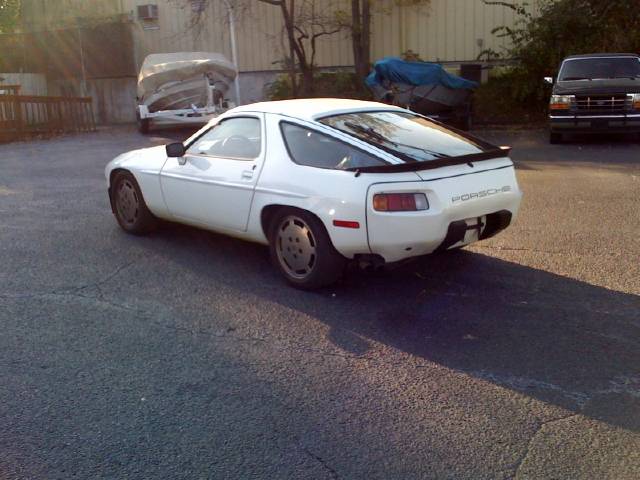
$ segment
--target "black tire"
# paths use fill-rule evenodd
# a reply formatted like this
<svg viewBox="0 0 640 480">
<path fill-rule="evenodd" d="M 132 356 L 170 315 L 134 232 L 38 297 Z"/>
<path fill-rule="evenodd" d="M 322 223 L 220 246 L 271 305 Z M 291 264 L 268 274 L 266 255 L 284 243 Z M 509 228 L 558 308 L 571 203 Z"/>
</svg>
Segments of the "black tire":
<svg viewBox="0 0 640 480">
<path fill-rule="evenodd" d="M 283 208 L 275 214 L 269 229 L 270 252 L 272 261 L 284 277 L 288 283 L 297 288 L 308 290 L 323 287 L 336 282 L 343 273 L 347 262 L 345 258 L 336 251 L 324 226 L 318 218 L 306 211 L 295 208 Z"/>
<path fill-rule="evenodd" d="M 549 137 L 549 143 L 552 144 L 561 144 L 563 141 L 563 135 L 562 133 L 550 132 Z"/>
<path fill-rule="evenodd" d="M 140 116 L 138 112 L 136 112 L 136 121 L 138 130 L 140 133 L 145 135 L 149 133 L 150 129 L 150 119 L 144 119 L 140 118 Z"/>
<path fill-rule="evenodd" d="M 140 235 L 146 234 L 152 231 L 157 227 L 158 221 L 149 210 L 144 200 L 140 187 L 132 174 L 122 170 L 115 175 L 112 183 L 110 193 L 113 210 L 119 225 L 124 230 L 129 233 Z"/>
</svg>

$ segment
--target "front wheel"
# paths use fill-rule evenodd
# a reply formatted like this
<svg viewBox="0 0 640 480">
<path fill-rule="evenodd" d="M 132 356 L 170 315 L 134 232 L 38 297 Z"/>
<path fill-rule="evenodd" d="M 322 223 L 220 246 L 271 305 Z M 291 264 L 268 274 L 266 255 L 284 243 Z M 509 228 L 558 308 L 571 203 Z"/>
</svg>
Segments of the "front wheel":
<svg viewBox="0 0 640 480">
<path fill-rule="evenodd" d="M 139 235 L 148 233 L 154 229 L 157 225 L 157 220 L 149 210 L 144 200 L 139 185 L 131 173 L 124 171 L 120 171 L 114 177 L 111 188 L 111 200 L 113 205 L 113 209 L 117 220 L 122 229 L 130 233 Z"/>
<path fill-rule="evenodd" d="M 314 289 L 329 285 L 337 281 L 343 272 L 346 264 L 346 259 L 336 251 L 322 222 L 310 213 L 300 209 L 288 208 L 281 211 L 275 218 L 271 225 L 270 234 L 270 250 L 272 260 L 288 282 L 295 287 L 303 289 Z"/>
</svg>

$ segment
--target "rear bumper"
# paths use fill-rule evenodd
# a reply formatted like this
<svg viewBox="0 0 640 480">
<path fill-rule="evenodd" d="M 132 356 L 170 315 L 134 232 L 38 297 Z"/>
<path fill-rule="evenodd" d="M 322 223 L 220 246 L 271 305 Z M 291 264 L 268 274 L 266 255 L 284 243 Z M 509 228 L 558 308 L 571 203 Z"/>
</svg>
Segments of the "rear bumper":
<svg viewBox="0 0 640 480">
<path fill-rule="evenodd" d="M 513 216 L 511 212 L 507 210 L 501 210 L 487 215 L 483 228 L 478 240 L 482 240 L 490 238 L 507 228 L 511 223 Z M 445 238 L 436 251 L 444 251 L 457 244 L 464 241 L 465 236 L 468 230 L 478 228 L 476 227 L 471 227 L 463 220 L 455 221 L 450 224 Z"/>
<path fill-rule="evenodd" d="M 513 166 L 462 176 L 440 179 L 432 181 L 380 184 L 373 184 L 369 190 L 367 203 L 370 207 L 373 203 L 372 196 L 377 193 L 410 192 L 424 192 L 430 204 L 428 210 L 416 212 L 377 212 L 368 206 L 367 217 L 368 236 L 370 252 L 383 258 L 385 262 L 391 263 L 460 245 L 471 224 L 483 223 L 480 235 L 464 244 L 491 237 L 506 228 L 517 215 L 522 195 L 517 183 Z"/>
<path fill-rule="evenodd" d="M 549 115 L 549 120 L 550 130 L 555 133 L 623 133 L 635 133 L 640 132 L 640 113 L 632 113 L 628 114 L 594 115 Z"/>
</svg>

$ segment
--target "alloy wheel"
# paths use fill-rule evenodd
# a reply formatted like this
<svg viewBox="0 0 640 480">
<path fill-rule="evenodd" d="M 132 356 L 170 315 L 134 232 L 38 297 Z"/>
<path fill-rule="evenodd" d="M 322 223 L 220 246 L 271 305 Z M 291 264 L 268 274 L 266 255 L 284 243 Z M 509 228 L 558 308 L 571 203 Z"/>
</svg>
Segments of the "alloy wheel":
<svg viewBox="0 0 640 480">
<path fill-rule="evenodd" d="M 117 192 L 116 205 L 118 213 L 123 222 L 129 225 L 133 225 L 137 221 L 139 210 L 139 199 L 135 188 L 133 184 L 129 179 L 125 179 L 120 184 Z"/>
<path fill-rule="evenodd" d="M 312 231 L 305 221 L 297 216 L 287 216 L 280 222 L 276 236 L 276 251 L 278 260 L 283 269 L 292 277 L 298 279 L 303 279 L 309 276 L 316 264 L 317 256 L 317 243 Z"/>
</svg>

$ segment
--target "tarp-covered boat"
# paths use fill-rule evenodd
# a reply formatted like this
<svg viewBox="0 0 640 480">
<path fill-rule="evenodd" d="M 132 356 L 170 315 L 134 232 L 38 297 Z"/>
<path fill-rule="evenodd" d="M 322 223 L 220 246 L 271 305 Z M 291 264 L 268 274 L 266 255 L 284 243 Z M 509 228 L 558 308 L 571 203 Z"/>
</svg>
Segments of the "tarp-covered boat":
<svg viewBox="0 0 640 480">
<path fill-rule="evenodd" d="M 389 57 L 378 61 L 374 65 L 374 69 L 366 79 L 366 83 L 378 100 L 409 108 L 418 113 L 438 118 L 444 121 L 457 123 L 468 129 L 470 122 L 470 99 L 472 91 L 478 87 L 477 83 L 454 75 L 446 71 L 441 65 L 427 62 L 410 62 L 394 57 Z"/>
</svg>

